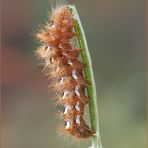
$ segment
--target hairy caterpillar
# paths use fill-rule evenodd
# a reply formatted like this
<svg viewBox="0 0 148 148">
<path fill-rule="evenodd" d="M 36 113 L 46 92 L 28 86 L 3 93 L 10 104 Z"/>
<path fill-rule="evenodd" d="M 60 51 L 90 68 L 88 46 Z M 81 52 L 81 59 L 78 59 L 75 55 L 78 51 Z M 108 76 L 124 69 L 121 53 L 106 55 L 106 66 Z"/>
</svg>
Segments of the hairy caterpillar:
<svg viewBox="0 0 148 148">
<path fill-rule="evenodd" d="M 45 61 L 45 67 L 50 67 L 50 76 L 54 81 L 53 87 L 55 91 L 56 91 L 61 95 L 58 99 L 57 103 L 63 105 L 64 107 L 63 115 L 65 123 L 64 130 L 68 132 L 72 135 L 78 138 L 87 138 L 92 137 L 94 133 L 85 122 L 83 118 L 85 105 L 89 103 L 89 99 L 85 93 L 85 89 L 89 84 L 85 78 L 83 73 L 85 66 L 81 61 L 79 57 L 82 49 L 74 48 L 71 40 L 77 35 L 74 31 L 74 17 L 68 5 L 63 5 L 54 9 L 50 15 L 51 23 L 46 25 L 44 30 L 36 34 L 37 39 L 41 41 L 43 45 L 37 49 L 37 55 Z"/>
</svg>

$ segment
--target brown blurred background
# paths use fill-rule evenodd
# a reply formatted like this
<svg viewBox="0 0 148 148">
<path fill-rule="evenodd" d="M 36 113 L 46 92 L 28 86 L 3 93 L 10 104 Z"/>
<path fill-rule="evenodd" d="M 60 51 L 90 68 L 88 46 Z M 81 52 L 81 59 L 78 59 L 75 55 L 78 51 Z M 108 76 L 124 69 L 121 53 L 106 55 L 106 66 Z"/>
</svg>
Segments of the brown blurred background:
<svg viewBox="0 0 148 148">
<path fill-rule="evenodd" d="M 75 0 L 68 2 L 75 4 L 79 12 L 87 38 L 93 65 L 97 87 L 99 111 L 100 117 L 100 126 L 103 148 L 147 148 L 146 141 L 146 53 L 146 0 Z M 56 134 L 56 130 L 59 125 L 59 121 L 55 115 L 57 110 L 52 99 L 52 94 L 48 88 L 49 82 L 42 72 L 42 67 L 38 66 L 39 62 L 34 56 L 34 52 L 38 44 L 34 39 L 32 35 L 38 29 L 38 25 L 43 24 L 47 18 L 48 10 L 50 10 L 50 0 L 27 0 L 23 1 L 19 0 L 3 0 L 2 3 L 2 111 L 3 121 L 2 144 L 2 148 L 78 148 L 86 148 L 91 144 L 86 142 L 78 144 L 73 143 L 69 140 L 64 141 L 61 137 Z"/>
</svg>

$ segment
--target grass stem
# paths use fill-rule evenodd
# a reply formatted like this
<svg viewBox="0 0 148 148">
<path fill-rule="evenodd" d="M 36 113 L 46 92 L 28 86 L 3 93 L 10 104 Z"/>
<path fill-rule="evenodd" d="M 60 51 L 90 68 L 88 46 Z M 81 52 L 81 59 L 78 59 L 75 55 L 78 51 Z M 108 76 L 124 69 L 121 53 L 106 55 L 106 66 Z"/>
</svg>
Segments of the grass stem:
<svg viewBox="0 0 148 148">
<path fill-rule="evenodd" d="M 100 136 L 99 125 L 99 118 L 98 113 L 97 100 L 96 87 L 95 83 L 94 76 L 93 72 L 91 59 L 85 35 L 80 19 L 77 11 L 75 6 L 73 5 L 69 5 L 70 9 L 71 8 L 74 15 L 75 22 L 74 26 L 75 30 L 78 35 L 77 38 L 78 44 L 80 49 L 82 49 L 81 55 L 83 63 L 86 65 L 85 72 L 86 79 L 92 84 L 87 88 L 87 92 L 90 99 L 89 106 L 90 117 L 91 125 L 92 130 L 96 132 L 92 139 L 92 144 L 91 148 L 102 148 Z"/>
</svg>

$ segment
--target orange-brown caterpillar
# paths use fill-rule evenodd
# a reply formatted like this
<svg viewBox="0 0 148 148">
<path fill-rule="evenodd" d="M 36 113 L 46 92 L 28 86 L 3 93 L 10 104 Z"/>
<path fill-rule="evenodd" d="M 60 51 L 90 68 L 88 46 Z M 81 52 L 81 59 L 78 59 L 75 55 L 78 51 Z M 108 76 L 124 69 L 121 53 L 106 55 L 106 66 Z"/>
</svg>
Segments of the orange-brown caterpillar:
<svg viewBox="0 0 148 148">
<path fill-rule="evenodd" d="M 53 10 L 50 16 L 51 23 L 45 26 L 45 30 L 40 32 L 35 35 L 43 44 L 43 46 L 37 49 L 37 53 L 45 62 L 45 66 L 50 68 L 50 76 L 54 81 L 53 88 L 62 95 L 58 98 L 58 103 L 63 105 L 64 109 L 63 113 L 65 124 L 64 130 L 69 132 L 72 135 L 78 138 L 87 138 L 91 137 L 94 133 L 88 126 L 85 122 L 83 118 L 85 105 L 89 102 L 89 100 L 85 93 L 85 89 L 88 85 L 88 83 L 84 77 L 83 70 L 84 70 L 84 66 L 79 59 L 80 54 L 82 49 L 75 49 L 72 44 L 71 41 L 76 34 L 74 31 L 74 18 L 72 13 L 68 5 L 64 5 L 60 7 Z"/>
</svg>

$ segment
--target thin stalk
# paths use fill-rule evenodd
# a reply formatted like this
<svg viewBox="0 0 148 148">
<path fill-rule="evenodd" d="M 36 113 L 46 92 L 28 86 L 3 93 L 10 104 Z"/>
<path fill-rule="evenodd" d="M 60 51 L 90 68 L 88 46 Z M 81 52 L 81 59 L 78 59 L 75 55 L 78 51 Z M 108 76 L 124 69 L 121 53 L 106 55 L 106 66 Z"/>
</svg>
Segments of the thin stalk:
<svg viewBox="0 0 148 148">
<path fill-rule="evenodd" d="M 72 5 L 68 6 L 70 7 L 73 13 L 75 21 L 74 26 L 75 32 L 78 34 L 77 37 L 78 44 L 80 49 L 82 49 L 81 55 L 84 65 L 86 65 L 85 70 L 85 74 L 86 78 L 91 84 L 91 85 L 87 87 L 87 93 L 90 99 L 89 104 L 90 119 L 91 123 L 91 127 L 94 132 L 95 130 L 95 134 L 92 139 L 92 144 L 91 148 L 102 148 L 100 136 L 99 125 L 99 118 L 98 113 L 97 100 L 96 87 L 95 83 L 94 76 L 93 72 L 91 59 L 85 35 L 80 19 L 77 11 L 75 6 L 74 5 L 70 6 Z"/>
</svg>

